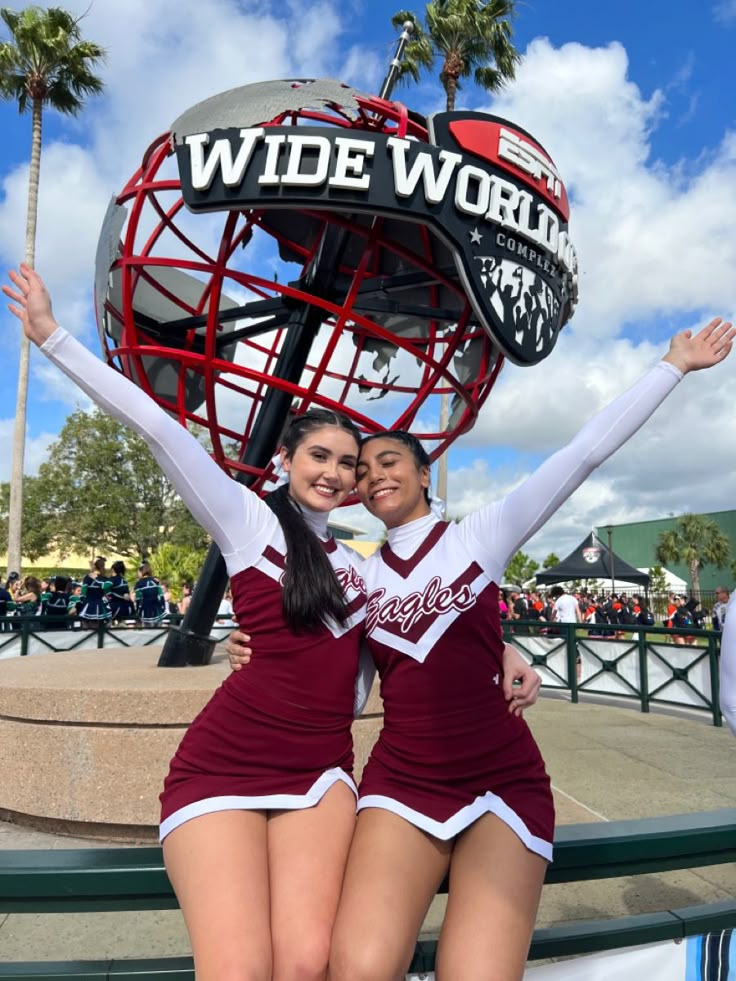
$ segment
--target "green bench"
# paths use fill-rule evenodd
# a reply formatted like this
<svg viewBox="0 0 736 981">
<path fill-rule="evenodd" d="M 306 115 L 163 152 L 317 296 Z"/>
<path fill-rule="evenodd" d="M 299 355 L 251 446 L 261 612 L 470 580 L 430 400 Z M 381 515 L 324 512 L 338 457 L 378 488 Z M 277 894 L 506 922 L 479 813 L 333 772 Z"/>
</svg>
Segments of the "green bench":
<svg viewBox="0 0 736 981">
<path fill-rule="evenodd" d="M 44 913 L 174 909 L 178 906 L 165 872 L 160 847 L 0 851 L 0 913 Z M 736 862 L 736 808 L 710 812 L 630 821 L 562 826 L 555 836 L 555 861 L 549 868 L 545 884 L 618 877 Z M 723 902 L 616 919 L 572 922 L 535 931 L 530 957 L 534 959 L 565 956 L 663 940 L 673 940 L 736 926 L 736 898 Z M 28 962 L 0 963 L 0 979 L 19 981 L 61 979 L 68 981 L 167 979 L 171 981 L 194 981 L 191 957 L 162 958 L 64 962 Z M 414 973 L 434 970 L 435 942 L 419 941 L 412 966 Z M 448 891 L 446 881 L 439 892 Z"/>
</svg>

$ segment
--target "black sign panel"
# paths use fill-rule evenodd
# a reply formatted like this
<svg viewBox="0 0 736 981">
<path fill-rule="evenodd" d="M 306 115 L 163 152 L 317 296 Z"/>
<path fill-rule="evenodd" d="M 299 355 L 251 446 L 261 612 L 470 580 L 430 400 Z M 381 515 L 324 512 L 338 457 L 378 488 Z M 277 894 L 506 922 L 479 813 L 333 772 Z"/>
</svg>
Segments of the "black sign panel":
<svg viewBox="0 0 736 981">
<path fill-rule="evenodd" d="M 441 113 L 430 119 L 431 144 L 366 131 L 321 127 L 272 126 L 221 130 L 187 136 L 176 149 L 184 202 L 193 212 L 251 208 L 315 209 L 352 214 L 384 215 L 429 225 L 452 251 L 460 278 L 481 322 L 512 361 L 527 365 L 537 363 L 551 352 L 561 328 L 571 314 L 576 298 L 577 258 L 567 232 L 568 205 L 565 190 L 550 158 L 529 135 L 505 121 L 480 113 Z"/>
</svg>

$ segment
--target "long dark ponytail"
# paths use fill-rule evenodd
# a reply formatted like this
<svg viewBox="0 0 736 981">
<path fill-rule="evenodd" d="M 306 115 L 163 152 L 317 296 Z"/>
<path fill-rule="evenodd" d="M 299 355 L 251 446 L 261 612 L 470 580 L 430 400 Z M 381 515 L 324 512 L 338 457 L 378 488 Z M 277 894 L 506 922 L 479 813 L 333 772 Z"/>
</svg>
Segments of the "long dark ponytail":
<svg viewBox="0 0 736 981">
<path fill-rule="evenodd" d="M 294 631 L 318 629 L 326 619 L 332 619 L 344 627 L 349 617 L 343 593 L 332 566 L 318 538 L 307 524 L 298 504 L 289 494 L 289 484 L 283 484 L 264 498 L 278 519 L 285 537 L 287 549 L 287 561 L 282 593 L 282 607 L 286 623 Z M 293 418 L 281 441 L 289 459 L 310 432 L 329 426 L 336 426 L 351 434 L 360 447 L 361 434 L 353 422 L 345 416 L 327 409 L 313 409 Z"/>
</svg>

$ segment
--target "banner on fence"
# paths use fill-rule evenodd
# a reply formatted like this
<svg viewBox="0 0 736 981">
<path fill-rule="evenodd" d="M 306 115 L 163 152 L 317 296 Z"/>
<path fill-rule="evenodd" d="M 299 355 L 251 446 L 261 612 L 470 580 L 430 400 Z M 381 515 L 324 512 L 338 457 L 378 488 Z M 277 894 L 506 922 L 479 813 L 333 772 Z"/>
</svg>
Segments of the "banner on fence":
<svg viewBox="0 0 736 981">
<path fill-rule="evenodd" d="M 523 981 L 620 981 L 625 978 L 629 981 L 736 981 L 736 923 L 733 929 L 690 938 L 681 942 L 670 941 L 583 956 L 548 965 L 527 967 Z M 407 981 L 435 981 L 435 974 L 412 973 L 407 976 Z"/>
</svg>

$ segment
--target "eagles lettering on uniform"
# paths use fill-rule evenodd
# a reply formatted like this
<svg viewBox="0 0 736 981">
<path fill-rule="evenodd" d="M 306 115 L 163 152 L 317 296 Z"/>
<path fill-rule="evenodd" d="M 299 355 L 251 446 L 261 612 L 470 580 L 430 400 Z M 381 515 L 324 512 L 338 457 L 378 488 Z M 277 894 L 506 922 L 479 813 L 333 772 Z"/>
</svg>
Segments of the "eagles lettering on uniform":
<svg viewBox="0 0 736 981">
<path fill-rule="evenodd" d="M 247 625 L 257 657 L 246 671 L 231 673 L 190 726 L 173 759 L 162 795 L 161 838 L 195 815 L 235 809 L 304 808 L 316 803 L 336 781 L 343 781 L 357 794 L 352 775 L 353 756 L 351 730 L 355 709 L 365 703 L 373 678 L 371 658 L 359 654 L 366 602 L 361 556 L 329 536 L 326 513 L 303 511 L 307 523 L 318 536 L 344 590 L 351 617 L 344 628 L 330 622 L 317 631 L 295 634 L 286 627 L 282 611 L 282 582 L 287 550 L 280 524 L 269 507 L 245 487 L 229 478 L 190 434 L 125 377 L 105 365 L 63 330 L 59 328 L 42 347 L 42 351 L 108 412 L 139 433 L 199 524 L 211 535 L 221 549 L 231 581 L 235 614 Z"/>
<path fill-rule="evenodd" d="M 634 434 L 682 377 L 679 371 L 661 362 L 623 395 L 595 416 L 566 447 L 554 454 L 509 495 L 455 523 L 444 523 L 432 514 L 388 530 L 388 542 L 364 563 L 368 595 L 366 638 L 381 679 L 384 724 L 364 771 L 360 786 L 359 809 L 377 807 L 394 812 L 434 836 L 448 841 L 485 813 L 493 813 L 515 831 L 526 847 L 549 860 L 552 856 L 554 811 L 549 778 L 539 751 L 524 720 L 509 712 L 501 684 L 504 648 L 498 600 L 499 585 L 509 560 L 602 461 Z"/>
</svg>

